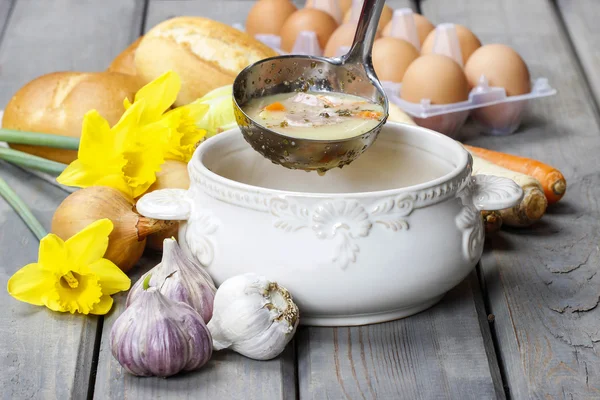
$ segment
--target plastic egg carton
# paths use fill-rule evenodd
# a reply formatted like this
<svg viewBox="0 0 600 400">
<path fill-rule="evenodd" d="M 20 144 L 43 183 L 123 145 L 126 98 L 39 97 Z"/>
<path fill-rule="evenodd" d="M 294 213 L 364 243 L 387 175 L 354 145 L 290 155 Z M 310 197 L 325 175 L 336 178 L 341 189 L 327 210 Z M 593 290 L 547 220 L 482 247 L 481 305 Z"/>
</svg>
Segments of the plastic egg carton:
<svg viewBox="0 0 600 400">
<path fill-rule="evenodd" d="M 469 116 L 475 122 L 482 133 L 490 135 L 508 135 L 514 133 L 520 125 L 523 113 L 528 101 L 532 99 L 554 95 L 557 91 L 551 87 L 546 78 L 539 78 L 533 82 L 531 92 L 523 95 L 507 96 L 504 88 L 489 86 L 486 78 L 482 75 L 478 85 L 471 90 L 468 100 L 462 102 L 439 105 L 431 104 L 430 99 L 422 99 L 420 103 L 412 103 L 401 98 L 401 84 L 390 82 L 382 82 L 389 101 L 397 105 L 404 111 L 411 116 L 418 125 L 432 129 L 452 137 L 456 137 Z"/>
<path fill-rule="evenodd" d="M 422 99 L 418 104 L 401 99 L 402 84 L 386 81 L 381 82 L 391 103 L 396 105 L 413 118 L 418 125 L 440 132 L 454 138 L 458 138 L 461 129 L 470 116 L 479 132 L 489 135 L 509 135 L 515 132 L 520 125 L 525 108 L 530 100 L 553 95 L 557 93 L 545 77 L 533 80 L 530 93 L 514 96 L 507 96 L 504 88 L 489 86 L 487 78 L 482 75 L 477 86 L 472 89 L 467 100 L 462 102 L 446 104 L 431 104 L 431 99 Z M 433 53 L 445 55 L 453 59 L 462 67 L 463 63 L 459 41 L 454 24 L 445 23 L 437 25 L 433 48 Z M 390 35 L 407 41 L 420 51 L 420 44 L 412 10 L 408 8 L 394 10 Z M 323 56 L 323 51 L 318 42 L 316 32 L 302 31 L 297 38 L 291 53 L 304 55 Z M 256 35 L 256 38 L 281 54 L 286 54 L 281 48 L 281 37 L 274 35 Z M 349 47 L 340 47 L 337 52 L 338 57 L 348 52 Z M 243 30 L 243 26 L 237 25 L 236 28 Z"/>
</svg>

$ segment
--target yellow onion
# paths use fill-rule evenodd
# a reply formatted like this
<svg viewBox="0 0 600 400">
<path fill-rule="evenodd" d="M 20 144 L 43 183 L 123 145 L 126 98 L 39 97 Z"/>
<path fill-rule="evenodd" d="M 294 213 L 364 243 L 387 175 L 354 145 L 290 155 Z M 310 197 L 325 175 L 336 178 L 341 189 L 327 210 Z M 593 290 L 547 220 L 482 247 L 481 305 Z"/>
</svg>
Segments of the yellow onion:
<svg viewBox="0 0 600 400">
<path fill-rule="evenodd" d="M 53 217 L 52 222 L 51 232 L 66 240 L 94 221 L 104 218 L 108 218 L 113 222 L 114 228 L 109 237 L 109 245 L 104 257 L 116 264 L 119 268 L 126 272 L 134 266 L 140 258 L 145 248 L 146 237 L 150 234 L 172 228 L 173 223 L 169 221 L 164 221 L 147 218 L 140 215 L 134 211 L 134 202 L 118 190 L 113 188 L 102 186 L 93 186 L 76 191 L 67 197 L 58 207 Z"/>
<path fill-rule="evenodd" d="M 171 188 L 188 189 L 190 185 L 190 181 L 187 168 L 187 163 L 181 161 L 171 160 L 166 160 L 161 169 L 156 175 L 156 182 L 150 187 L 146 193 L 156 190 Z M 179 223 L 174 220 L 170 229 L 154 233 L 148 236 L 146 246 L 154 250 L 162 251 L 164 240 L 170 238 L 178 239 L 178 233 Z"/>
</svg>

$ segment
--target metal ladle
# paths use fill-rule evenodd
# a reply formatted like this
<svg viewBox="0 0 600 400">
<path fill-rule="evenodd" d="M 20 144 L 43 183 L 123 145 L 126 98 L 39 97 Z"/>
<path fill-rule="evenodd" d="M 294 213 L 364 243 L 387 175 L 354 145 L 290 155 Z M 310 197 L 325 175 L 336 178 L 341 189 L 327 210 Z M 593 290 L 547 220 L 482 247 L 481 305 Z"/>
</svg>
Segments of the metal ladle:
<svg viewBox="0 0 600 400">
<path fill-rule="evenodd" d="M 336 167 L 343 167 L 358 158 L 375 140 L 388 116 L 388 100 L 372 66 L 371 51 L 378 24 L 385 0 L 365 0 L 361 12 L 353 43 L 348 53 L 340 58 L 330 58 L 310 56 L 290 55 L 274 57 L 262 60 L 246 68 L 236 77 L 233 86 L 234 110 L 237 122 L 245 139 L 255 150 L 274 163 L 292 169 L 315 170 L 321 173 Z M 376 127 L 365 133 L 355 137 L 337 140 L 322 140 L 294 138 L 271 130 L 251 119 L 244 111 L 244 106 L 252 99 L 275 94 L 307 91 L 344 93 L 362 97 L 382 106 L 384 110 L 384 116 Z"/>
</svg>

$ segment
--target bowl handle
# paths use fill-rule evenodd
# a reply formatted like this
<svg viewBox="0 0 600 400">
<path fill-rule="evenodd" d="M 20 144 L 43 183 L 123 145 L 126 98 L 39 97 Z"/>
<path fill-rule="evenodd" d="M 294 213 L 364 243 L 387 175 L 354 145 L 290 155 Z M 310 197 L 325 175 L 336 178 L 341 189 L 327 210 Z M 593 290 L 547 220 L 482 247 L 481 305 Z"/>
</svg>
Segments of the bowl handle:
<svg viewBox="0 0 600 400">
<path fill-rule="evenodd" d="M 520 203 L 523 197 L 523 189 L 511 179 L 489 175 L 473 175 L 473 185 L 471 195 L 474 206 L 480 211 L 488 211 L 501 210 L 515 206 Z"/>
<path fill-rule="evenodd" d="M 136 206 L 137 211 L 142 215 L 146 217 L 162 220 L 188 220 L 191 212 L 191 203 L 187 194 L 187 190 L 181 189 L 161 189 L 146 194 L 137 201 Z"/>
</svg>

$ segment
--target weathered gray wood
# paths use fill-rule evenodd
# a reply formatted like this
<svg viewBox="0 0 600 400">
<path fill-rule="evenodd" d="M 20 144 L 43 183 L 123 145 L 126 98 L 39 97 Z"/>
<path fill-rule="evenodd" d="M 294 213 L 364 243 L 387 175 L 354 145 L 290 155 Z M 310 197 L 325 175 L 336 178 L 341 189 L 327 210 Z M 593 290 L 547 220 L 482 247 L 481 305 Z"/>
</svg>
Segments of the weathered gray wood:
<svg viewBox="0 0 600 400">
<path fill-rule="evenodd" d="M 115 298 L 117 305 L 104 322 L 94 397 L 100 399 L 142 398 L 191 399 L 205 398 L 226 399 L 296 399 L 295 376 L 295 357 L 293 344 L 289 345 L 285 352 L 274 360 L 263 362 L 251 360 L 231 352 L 215 352 L 209 364 L 196 372 L 167 379 L 134 377 L 124 372 L 116 360 L 112 357 L 108 343 L 109 333 L 114 321 L 122 311 L 126 295 L 120 295 Z M 145 30 L 148 30 L 161 21 L 175 16 L 190 15 L 202 15 L 226 23 L 243 22 L 246 14 L 252 5 L 250 1 L 231 1 L 215 2 L 169 0 L 165 1 L 151 1 L 148 8 Z M 138 270 L 138 275 L 159 262 L 158 256 L 144 258 L 143 267 Z"/>
<path fill-rule="evenodd" d="M 231 25 L 236 24 L 244 24 L 248 13 L 255 2 L 247 0 L 229 0 L 217 1 L 208 3 L 203 0 L 150 0 L 145 29 L 147 31 L 164 20 L 179 16 L 201 16 Z M 301 1 L 294 1 L 297 5 Z"/>
<path fill-rule="evenodd" d="M 6 292 L 8 278 L 24 265 L 37 261 L 39 242 L 8 204 L 0 197 L 0 305 L 0 392 L 0 399 L 44 398 L 51 399 L 83 399 L 87 394 L 98 317 L 55 313 L 43 307 L 38 307 L 17 301 Z M 0 174 L 25 201 L 42 224 L 49 229 L 53 211 L 67 194 L 63 191 L 19 169 L 4 163 L 0 163 Z"/>
<path fill-rule="evenodd" d="M 4 106 L 15 91 L 34 77 L 58 70 L 103 70 L 116 54 L 128 45 L 139 32 L 143 1 L 133 0 L 112 0 L 100 2 L 87 0 L 16 0 L 0 42 L 0 106 Z M 59 399 L 82 399 L 87 397 L 92 368 L 92 360 L 99 317 L 56 313 L 16 301 L 3 289 L 0 294 L 0 399 L 38 398 Z M 38 241 L 6 203 L 0 198 L 0 287 L 6 288 L 7 280 L 21 266 L 37 260 Z M 1 163 L 0 174 L 25 200 L 45 226 L 49 229 L 52 213 L 67 193 L 17 168 Z M 1 0 L 0 5 L 0 22 L 9 8 L 9 1 Z"/>
<path fill-rule="evenodd" d="M 597 104 L 600 104 L 600 71 L 597 69 L 600 64 L 600 26 L 598 19 L 600 15 L 600 2 L 593 0 L 558 0 L 557 5 L 565 24 L 583 68 L 587 76 L 591 90 L 595 97 Z"/>
<path fill-rule="evenodd" d="M 493 339 L 490 325 L 494 323 L 494 318 L 493 314 L 488 314 L 485 303 L 478 272 L 480 267 L 478 263 L 476 270 L 469 276 L 469 281 L 471 285 L 476 310 L 480 327 L 485 350 L 492 379 L 497 399 L 506 399 L 506 390 L 499 364 L 498 357 Z M 489 240 L 485 243 L 489 244 Z"/>
<path fill-rule="evenodd" d="M 7 20 L 8 22 L 9 15 L 14 4 L 15 0 L 4 0 L 0 2 L 0 40 L 1 40 L 4 30 Z"/>
<path fill-rule="evenodd" d="M 183 16 L 201 16 L 231 25 L 237 23 L 244 24 L 247 15 L 254 3 L 253 1 L 243 0 L 229 0 L 207 3 L 205 1 L 191 0 L 150 0 L 145 27 L 146 31 L 163 21 L 174 17 Z"/>
<path fill-rule="evenodd" d="M 498 42 L 513 45 L 529 65 L 533 77 L 546 76 L 559 92 L 558 96 L 532 102 L 522 128 L 515 135 L 508 137 L 479 137 L 472 144 L 540 159 L 561 169 L 570 184 L 566 196 L 559 204 L 551 208 L 541 222 L 531 228 L 503 232 L 491 241 L 493 251 L 485 254 L 481 264 L 491 311 L 495 316 L 494 328 L 500 349 L 500 355 L 512 399 L 539 398 L 584 399 L 600 397 L 600 359 L 598 355 L 600 336 L 600 309 L 598 305 L 600 289 L 600 276 L 596 274 L 600 260 L 598 241 L 600 229 L 599 197 L 600 169 L 600 142 L 597 118 L 567 39 L 564 35 L 551 3 L 545 0 L 465 0 L 450 2 L 442 0 L 428 0 L 423 3 L 424 13 L 434 22 L 456 22 L 470 27 L 485 43 Z"/>
<path fill-rule="evenodd" d="M 139 34 L 144 0 L 104 0 L 100 2 L 95 0 L 18 0 L 15 4 L 1 44 L 0 61 L 2 68 L 0 83 L 0 107 L 3 108 L 12 95 L 21 87 L 35 77 L 58 70 L 97 71 L 106 69 L 113 58 L 133 41 Z"/>
<path fill-rule="evenodd" d="M 294 347 L 291 343 L 277 359 L 261 362 L 248 359 L 229 351 L 215 352 L 208 364 L 198 371 L 166 379 L 150 377 L 144 378 L 135 377 L 125 372 L 111 354 L 109 336 L 113 323 L 123 310 L 126 297 L 126 293 L 115 296 L 115 306 L 104 322 L 94 397 L 99 400 L 110 399 L 141 399 L 145 398 L 178 399 L 296 399 Z M 132 279 L 132 283 L 143 273 L 161 261 L 158 255 L 145 256 Z"/>
<path fill-rule="evenodd" d="M 471 280 L 467 279 L 453 290 L 437 305 L 430 309 L 409 318 L 387 323 L 348 328 L 313 328 L 301 330 L 298 337 L 299 384 L 301 398 L 306 399 L 464 399 L 492 399 L 497 398 L 474 303 Z"/>
</svg>

